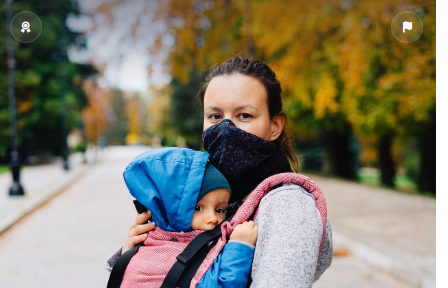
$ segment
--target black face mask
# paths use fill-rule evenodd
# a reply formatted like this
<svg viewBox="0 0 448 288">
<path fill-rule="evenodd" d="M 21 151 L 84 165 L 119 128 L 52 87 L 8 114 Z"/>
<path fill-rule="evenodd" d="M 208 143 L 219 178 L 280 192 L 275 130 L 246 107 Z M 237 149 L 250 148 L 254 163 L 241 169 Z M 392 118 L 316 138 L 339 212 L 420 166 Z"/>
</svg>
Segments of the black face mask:
<svg viewBox="0 0 448 288">
<path fill-rule="evenodd" d="M 231 120 L 226 119 L 208 128 L 203 134 L 204 149 L 210 154 L 210 162 L 222 172 L 227 177 L 237 176 L 246 172 L 257 166 L 269 157 L 273 152 L 277 150 L 277 146 L 273 143 L 238 128 L 235 125 Z"/>
<path fill-rule="evenodd" d="M 279 150 L 274 143 L 264 140 L 252 134 L 239 129 L 230 120 L 226 119 L 207 129 L 203 134 L 204 149 L 210 154 L 210 162 L 223 173 L 231 186 L 232 192 L 229 203 L 236 204 L 234 211 L 229 214 L 233 214 L 243 199 L 265 179 L 272 175 L 285 172 L 291 172 L 289 163 L 283 152 Z"/>
</svg>

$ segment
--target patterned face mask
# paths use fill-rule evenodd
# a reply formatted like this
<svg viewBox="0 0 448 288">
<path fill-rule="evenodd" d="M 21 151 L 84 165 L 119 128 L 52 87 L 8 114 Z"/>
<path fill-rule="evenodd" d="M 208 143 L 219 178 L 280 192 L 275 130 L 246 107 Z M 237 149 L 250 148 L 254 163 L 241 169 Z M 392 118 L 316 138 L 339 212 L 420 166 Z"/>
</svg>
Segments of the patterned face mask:
<svg viewBox="0 0 448 288">
<path fill-rule="evenodd" d="M 208 128 L 203 134 L 204 149 L 210 154 L 210 162 L 227 177 L 237 176 L 251 170 L 270 156 L 277 150 L 277 146 L 273 143 L 238 128 L 235 125 L 231 120 L 226 119 Z"/>
</svg>

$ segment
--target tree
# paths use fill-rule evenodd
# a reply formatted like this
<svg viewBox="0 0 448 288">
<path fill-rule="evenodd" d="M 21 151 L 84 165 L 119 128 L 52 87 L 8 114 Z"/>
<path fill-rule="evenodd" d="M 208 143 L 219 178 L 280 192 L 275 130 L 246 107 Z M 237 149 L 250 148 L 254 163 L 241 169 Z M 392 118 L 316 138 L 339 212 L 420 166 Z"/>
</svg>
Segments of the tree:
<svg viewBox="0 0 448 288">
<path fill-rule="evenodd" d="M 415 135 L 425 141 L 433 141 L 434 137 L 422 137 L 423 127 L 427 125 L 436 125 L 431 116 L 435 108 L 435 1 L 351 1 L 314 1 L 309 3 L 300 1 L 287 1 L 274 5 L 266 1 L 260 1 L 254 14 L 253 26 L 260 28 L 254 30 L 256 55 L 269 60 L 275 71 L 280 71 L 280 77 L 287 86 L 291 96 L 286 103 L 291 112 L 294 126 L 296 132 L 313 130 L 317 127 L 330 132 L 353 130 L 357 135 L 376 135 L 378 143 L 378 156 L 384 185 L 393 185 L 394 167 L 392 144 L 396 137 Z M 420 39 L 411 44 L 399 43 L 390 32 L 390 27 L 393 17 L 403 10 L 415 11 L 421 14 L 425 29 Z M 435 141 L 429 147 L 420 151 L 422 156 L 435 148 Z M 435 167 L 435 163 L 425 165 Z M 421 177 L 427 180 L 432 177 Z M 427 159 L 436 159 L 432 156 Z"/>
<path fill-rule="evenodd" d="M 109 129 L 111 120 L 115 119 L 113 114 L 111 114 L 108 93 L 96 85 L 94 78 L 84 82 L 83 86 L 87 95 L 88 105 L 82 109 L 82 118 L 84 125 L 85 135 L 87 143 L 99 144 L 101 136 Z"/>
<path fill-rule="evenodd" d="M 113 115 L 114 115 L 113 120 L 110 125 L 110 139 L 112 144 L 124 145 L 126 136 L 128 133 L 128 118 L 126 114 L 126 101 L 122 91 L 115 89 L 111 89 L 110 94 L 111 107 Z"/>
<path fill-rule="evenodd" d="M 15 40 L 14 45 L 16 60 L 16 70 L 15 79 L 17 102 L 19 138 L 19 146 L 24 150 L 26 155 L 41 153 L 46 149 L 54 154 L 61 154 L 61 81 L 59 61 L 63 61 L 60 54 L 60 42 L 61 32 L 66 35 L 67 47 L 77 46 L 82 47 L 85 41 L 81 34 L 70 31 L 65 24 L 68 15 L 78 15 L 79 13 L 74 1 L 65 0 L 56 2 L 52 1 L 36 1 L 15 2 L 13 6 L 13 14 L 23 11 L 32 11 L 37 14 L 45 25 L 39 38 L 31 43 L 21 43 Z M 67 62 L 66 69 L 67 101 L 69 114 L 69 127 L 73 127 L 80 122 L 80 109 L 86 105 L 86 96 L 82 88 L 82 80 L 97 72 L 91 65 L 83 65 Z M 9 116 L 7 90 L 6 37 L 0 37 L 0 126 L 5 128 L 0 131 L 0 146 L 9 147 L 9 121 Z M 5 3 L 0 5 L 0 14 L 5 15 Z M 6 35 L 6 26 L 2 25 L 0 29 L 1 35 Z"/>
<path fill-rule="evenodd" d="M 377 1 L 353 0 L 282 1 L 275 2 L 263 0 L 241 1 L 173 1 L 158 1 L 153 23 L 160 21 L 165 24 L 165 29 L 158 29 L 150 53 L 169 51 L 165 64 L 173 78 L 173 85 L 182 85 L 182 89 L 193 86 L 198 88 L 196 79 L 212 64 L 219 63 L 238 53 L 243 54 L 246 48 L 256 58 L 267 62 L 273 69 L 283 84 L 286 96 L 285 108 L 290 116 L 290 126 L 296 137 L 320 137 L 326 157 L 326 165 L 333 174 L 348 178 L 356 178 L 357 154 L 356 137 L 375 139 L 377 150 L 377 164 L 380 168 L 383 185 L 393 186 L 398 154 L 393 148 L 397 140 L 415 137 L 421 139 L 421 171 L 435 166 L 435 157 L 430 153 L 435 147 L 434 137 L 422 135 L 436 125 L 434 115 L 435 107 L 435 1 L 381 0 Z M 411 44 L 399 43 L 389 30 L 393 17 L 400 12 L 409 10 L 421 14 L 425 29 L 420 39 Z M 187 103 L 190 95 L 184 91 L 175 95 L 172 102 Z M 435 178 L 420 176 L 421 181 L 431 181 L 434 185 L 422 184 L 419 187 L 435 187 Z M 188 120 L 195 111 L 190 109 L 183 119 Z M 164 41 L 167 37 L 173 41 Z"/>
</svg>

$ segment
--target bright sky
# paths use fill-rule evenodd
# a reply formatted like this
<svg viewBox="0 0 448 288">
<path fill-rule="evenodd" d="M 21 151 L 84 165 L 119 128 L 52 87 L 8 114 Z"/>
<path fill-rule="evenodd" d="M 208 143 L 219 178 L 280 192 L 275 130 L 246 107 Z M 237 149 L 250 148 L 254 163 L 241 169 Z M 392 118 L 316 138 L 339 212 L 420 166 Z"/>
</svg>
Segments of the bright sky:
<svg viewBox="0 0 448 288">
<path fill-rule="evenodd" d="M 152 15 L 155 9 L 154 2 L 143 0 L 129 0 L 113 11 L 114 21 L 111 26 L 101 14 L 93 17 L 72 17 L 67 20 L 67 24 L 71 29 L 79 31 L 87 31 L 97 23 L 98 27 L 94 32 L 87 34 L 88 51 L 71 51 L 69 55 L 73 61 L 84 62 L 92 62 L 100 66 L 105 65 L 104 78 L 100 80 L 100 85 L 115 87 L 129 91 L 144 91 L 150 85 L 163 85 L 170 81 L 170 76 L 162 71 L 161 56 L 156 57 L 150 56 L 147 50 L 152 44 L 154 40 L 151 35 L 151 31 L 159 31 L 165 28 L 150 23 Z M 78 0 L 81 11 L 87 14 L 92 12 L 101 4 L 112 0 Z M 136 20 L 137 15 L 142 13 L 143 9 L 147 10 L 139 19 L 140 23 L 136 39 L 129 37 L 131 26 Z M 146 69 L 151 62 L 153 71 L 149 76 Z"/>
</svg>

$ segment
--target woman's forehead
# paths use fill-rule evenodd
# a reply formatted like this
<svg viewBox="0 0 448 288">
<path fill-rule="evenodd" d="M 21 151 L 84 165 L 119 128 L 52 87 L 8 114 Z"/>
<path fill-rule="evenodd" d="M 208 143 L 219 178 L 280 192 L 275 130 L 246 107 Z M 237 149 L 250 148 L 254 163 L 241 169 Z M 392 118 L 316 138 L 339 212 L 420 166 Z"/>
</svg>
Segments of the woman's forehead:
<svg viewBox="0 0 448 288">
<path fill-rule="evenodd" d="M 251 105 L 258 108 L 261 105 L 266 105 L 267 95 L 266 91 L 262 83 L 258 79 L 240 74 L 234 74 L 229 76 L 219 76 L 212 79 L 207 88 L 204 99 L 204 108 L 211 108 L 207 106 L 219 107 L 223 106 L 235 108 L 238 107 Z"/>
</svg>

